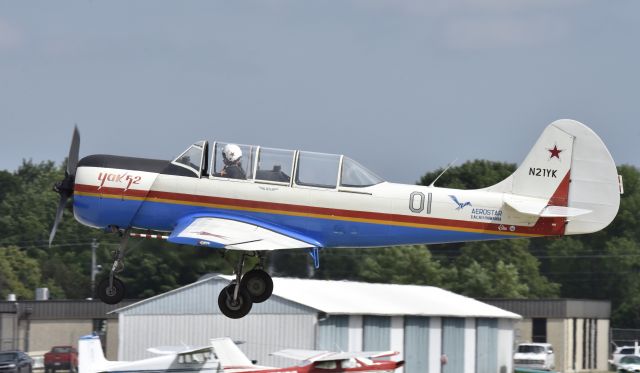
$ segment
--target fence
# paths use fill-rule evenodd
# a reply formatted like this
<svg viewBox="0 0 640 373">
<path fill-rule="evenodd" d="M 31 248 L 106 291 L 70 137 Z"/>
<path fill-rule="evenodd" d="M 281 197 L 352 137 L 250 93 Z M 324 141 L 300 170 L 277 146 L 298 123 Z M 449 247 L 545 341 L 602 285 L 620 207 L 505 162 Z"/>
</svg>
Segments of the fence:
<svg viewBox="0 0 640 373">
<path fill-rule="evenodd" d="M 611 350 L 619 346 L 633 346 L 636 341 L 640 344 L 640 329 L 629 329 L 611 328 L 610 331 Z"/>
</svg>

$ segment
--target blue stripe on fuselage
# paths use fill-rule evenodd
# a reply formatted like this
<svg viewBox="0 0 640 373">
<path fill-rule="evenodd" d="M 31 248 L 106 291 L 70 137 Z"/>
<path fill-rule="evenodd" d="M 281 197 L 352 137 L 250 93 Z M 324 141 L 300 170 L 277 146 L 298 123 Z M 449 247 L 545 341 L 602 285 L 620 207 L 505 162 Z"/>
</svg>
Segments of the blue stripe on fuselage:
<svg viewBox="0 0 640 373">
<path fill-rule="evenodd" d="M 140 201 L 130 201 L 118 199 L 76 195 L 74 199 L 74 207 L 77 219 L 84 224 L 105 229 L 109 225 L 116 225 L 120 227 L 132 227 L 162 231 L 172 231 L 180 218 L 193 214 L 224 214 L 230 216 L 249 217 L 253 219 L 275 225 L 322 243 L 324 247 L 365 247 L 440 243 L 514 238 L 518 236 L 499 235 L 439 229 L 423 228 L 329 219 L 260 212 L 231 210 L 179 204 L 145 201 L 131 222 L 131 209 L 137 209 Z"/>
</svg>

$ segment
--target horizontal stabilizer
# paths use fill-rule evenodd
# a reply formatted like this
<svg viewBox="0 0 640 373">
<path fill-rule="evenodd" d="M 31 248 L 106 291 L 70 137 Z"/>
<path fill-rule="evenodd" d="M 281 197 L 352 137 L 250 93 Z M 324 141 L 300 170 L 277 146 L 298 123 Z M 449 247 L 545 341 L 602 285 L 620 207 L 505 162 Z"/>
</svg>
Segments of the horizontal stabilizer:
<svg viewBox="0 0 640 373">
<path fill-rule="evenodd" d="M 523 214 L 542 217 L 574 217 L 588 214 L 592 212 L 592 210 L 577 208 L 562 206 L 548 206 L 548 201 L 540 198 L 529 197 L 513 195 L 514 194 L 505 194 L 504 198 L 504 202 L 513 209 Z"/>
<path fill-rule="evenodd" d="M 576 208 L 561 206 L 549 206 L 544 209 L 540 215 L 542 217 L 574 217 L 588 214 L 592 212 L 592 210 Z"/>
<path fill-rule="evenodd" d="M 510 194 L 504 194 L 504 202 L 509 206 L 515 210 L 523 214 L 531 215 L 536 216 L 540 216 L 541 212 L 548 206 L 548 200 L 539 198 L 531 197 L 521 196 Z"/>
</svg>

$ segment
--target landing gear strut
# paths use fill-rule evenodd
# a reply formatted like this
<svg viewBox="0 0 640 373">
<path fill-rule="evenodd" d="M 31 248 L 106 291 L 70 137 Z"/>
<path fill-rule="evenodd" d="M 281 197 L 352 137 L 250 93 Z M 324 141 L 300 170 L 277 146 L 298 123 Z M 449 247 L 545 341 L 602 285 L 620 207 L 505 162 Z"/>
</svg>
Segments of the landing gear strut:
<svg viewBox="0 0 640 373">
<path fill-rule="evenodd" d="M 114 261 L 109 276 L 100 281 L 100 282 L 96 288 L 96 294 L 102 302 L 112 305 L 120 302 L 124 297 L 126 292 L 124 284 L 121 280 L 115 277 L 115 273 L 123 272 L 124 268 L 124 258 L 129 237 L 130 229 L 125 229 L 124 232 L 120 232 L 122 236 L 121 242 L 118 248 L 114 253 Z"/>
<path fill-rule="evenodd" d="M 251 310 L 253 303 L 260 303 L 265 301 L 271 296 L 273 289 L 273 282 L 270 275 L 263 269 L 264 259 L 264 255 L 257 254 L 260 259 L 260 263 L 253 269 L 242 275 L 245 260 L 248 255 L 243 253 L 236 267 L 235 273 L 236 277 L 231 283 L 220 292 L 218 299 L 218 304 L 221 311 L 226 317 L 237 319 L 246 316 Z"/>
</svg>

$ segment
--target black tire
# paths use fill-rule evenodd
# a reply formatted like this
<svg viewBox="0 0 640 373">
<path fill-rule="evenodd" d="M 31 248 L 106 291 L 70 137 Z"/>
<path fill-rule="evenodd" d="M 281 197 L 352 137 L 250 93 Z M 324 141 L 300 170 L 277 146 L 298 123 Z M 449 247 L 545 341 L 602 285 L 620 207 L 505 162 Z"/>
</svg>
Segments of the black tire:
<svg viewBox="0 0 640 373">
<path fill-rule="evenodd" d="M 235 289 L 235 284 L 231 284 L 223 289 L 219 294 L 218 303 L 221 312 L 226 316 L 233 319 L 238 319 L 244 317 L 250 312 L 253 303 L 249 293 L 242 285 L 238 290 L 238 298 L 234 303 L 233 296 Z"/>
<path fill-rule="evenodd" d="M 114 276 L 113 281 L 113 285 L 111 288 L 109 285 L 109 278 L 107 277 L 101 281 L 96 288 L 96 292 L 99 299 L 103 302 L 111 305 L 119 303 L 123 299 L 125 295 L 125 287 L 122 281 Z"/>
<path fill-rule="evenodd" d="M 246 288 L 254 303 L 261 303 L 267 300 L 271 295 L 273 291 L 273 282 L 271 276 L 265 271 L 257 269 L 253 269 L 245 274 L 242 278 L 241 283 L 241 287 Z"/>
</svg>

